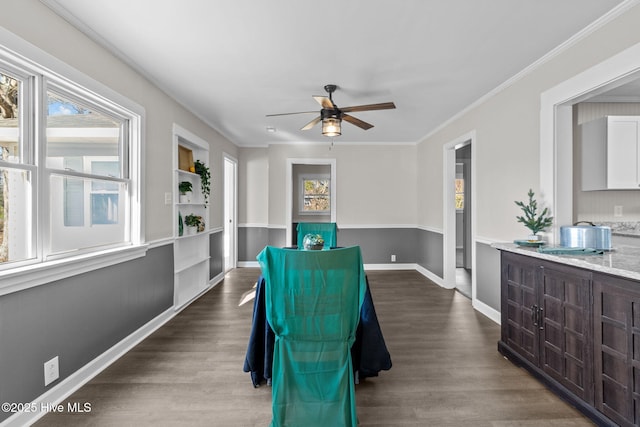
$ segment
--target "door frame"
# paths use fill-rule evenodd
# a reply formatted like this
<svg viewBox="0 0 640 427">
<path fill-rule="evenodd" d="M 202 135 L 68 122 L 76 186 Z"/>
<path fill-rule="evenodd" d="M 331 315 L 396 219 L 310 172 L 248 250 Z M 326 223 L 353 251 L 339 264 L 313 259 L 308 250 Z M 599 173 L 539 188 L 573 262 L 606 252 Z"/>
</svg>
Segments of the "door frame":
<svg viewBox="0 0 640 427">
<path fill-rule="evenodd" d="M 238 163 L 237 159 L 227 153 L 223 153 L 224 194 L 223 197 L 224 202 L 223 213 L 223 271 L 226 272 L 237 266 L 237 237 L 238 229 L 237 225 L 238 177 L 237 168 L 238 170 Z"/>
<path fill-rule="evenodd" d="M 285 215 L 286 227 L 285 246 L 291 245 L 293 234 L 293 188 L 293 171 L 294 165 L 326 165 L 330 166 L 330 190 L 331 194 L 330 198 L 331 222 L 337 222 L 336 195 L 336 158 L 286 158 L 286 169 L 287 173 L 285 189 Z"/>
<path fill-rule="evenodd" d="M 559 240 L 559 225 L 573 223 L 573 105 L 618 86 L 640 78 L 640 42 L 617 54 L 562 82 L 541 94 L 540 101 L 540 195 L 553 214 L 554 223 L 546 234 L 550 244 L 557 244 Z"/>
<path fill-rule="evenodd" d="M 476 299 L 476 253 L 475 249 L 476 209 L 475 184 L 477 172 L 475 148 L 476 144 L 476 134 L 474 130 L 443 145 L 443 267 L 443 287 L 453 290 L 456 286 L 456 219 L 455 196 L 456 158 L 456 150 L 471 143 L 471 202 L 470 241 L 472 288 L 472 301 Z"/>
</svg>

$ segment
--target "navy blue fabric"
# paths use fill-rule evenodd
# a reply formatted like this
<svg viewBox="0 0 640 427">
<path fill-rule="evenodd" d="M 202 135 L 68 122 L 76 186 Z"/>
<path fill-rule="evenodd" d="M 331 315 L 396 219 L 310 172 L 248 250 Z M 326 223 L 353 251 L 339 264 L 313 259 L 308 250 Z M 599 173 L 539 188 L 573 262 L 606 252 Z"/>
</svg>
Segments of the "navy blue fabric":
<svg viewBox="0 0 640 427">
<path fill-rule="evenodd" d="M 367 287 L 360 315 L 360 322 L 356 336 L 356 341 L 352 349 L 352 356 L 354 363 L 354 370 L 357 370 L 360 378 L 378 376 L 379 371 L 384 370 L 389 370 L 392 366 L 391 358 L 384 340 L 377 316 L 367 280 Z"/>
<path fill-rule="evenodd" d="M 266 311 L 264 285 L 264 279 L 261 275 L 258 279 L 254 302 L 252 327 L 243 370 L 246 372 L 250 372 L 253 385 L 257 387 L 264 381 L 271 382 L 273 350 L 275 335 L 268 323 L 266 319 Z"/>
<path fill-rule="evenodd" d="M 381 370 L 389 370 L 392 366 L 391 358 L 389 353 L 380 327 L 367 280 L 367 287 L 360 315 L 360 321 L 356 335 L 356 340 L 351 350 L 354 371 L 358 371 L 359 378 L 373 377 L 378 375 Z M 253 314 L 252 327 L 244 364 L 243 371 L 250 373 L 253 386 L 257 387 L 266 382 L 271 383 L 272 373 L 271 369 L 275 336 L 266 319 L 264 279 L 261 275 L 257 283 Z"/>
</svg>

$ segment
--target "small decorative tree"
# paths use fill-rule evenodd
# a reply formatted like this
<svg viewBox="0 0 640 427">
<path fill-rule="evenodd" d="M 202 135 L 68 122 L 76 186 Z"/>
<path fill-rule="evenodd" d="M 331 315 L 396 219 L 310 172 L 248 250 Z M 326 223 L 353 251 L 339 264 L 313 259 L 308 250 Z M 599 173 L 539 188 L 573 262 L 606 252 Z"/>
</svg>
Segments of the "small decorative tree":
<svg viewBox="0 0 640 427">
<path fill-rule="evenodd" d="M 527 205 L 520 201 L 515 201 L 516 205 L 520 207 L 525 215 L 521 216 L 516 216 L 517 220 L 525 225 L 531 232 L 531 236 L 529 236 L 529 240 L 538 240 L 537 233 L 544 230 L 552 225 L 553 217 L 548 216 L 548 208 L 544 208 L 540 214 L 537 213 L 538 206 L 537 202 L 534 198 L 534 193 L 531 188 L 528 193 L 529 200 Z"/>
</svg>

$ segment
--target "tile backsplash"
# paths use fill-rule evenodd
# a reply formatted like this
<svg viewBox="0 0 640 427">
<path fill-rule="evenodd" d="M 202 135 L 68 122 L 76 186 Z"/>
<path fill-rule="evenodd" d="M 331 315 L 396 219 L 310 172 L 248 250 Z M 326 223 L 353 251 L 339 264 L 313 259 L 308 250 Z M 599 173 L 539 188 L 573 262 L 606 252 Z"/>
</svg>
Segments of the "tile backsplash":
<svg viewBox="0 0 640 427">
<path fill-rule="evenodd" d="M 613 234 L 623 235 L 636 236 L 640 238 L 640 222 L 605 222 L 607 221 L 597 224 L 600 225 L 609 226 L 611 229 Z"/>
</svg>

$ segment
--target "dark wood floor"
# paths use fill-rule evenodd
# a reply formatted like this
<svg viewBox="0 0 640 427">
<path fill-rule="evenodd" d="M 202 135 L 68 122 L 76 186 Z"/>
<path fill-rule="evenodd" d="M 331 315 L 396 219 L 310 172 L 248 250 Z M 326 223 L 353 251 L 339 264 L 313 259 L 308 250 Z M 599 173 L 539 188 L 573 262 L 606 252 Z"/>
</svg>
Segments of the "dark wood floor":
<svg viewBox="0 0 640 427">
<path fill-rule="evenodd" d="M 499 326 L 472 309 L 469 299 L 455 291 L 442 289 L 414 271 L 372 271 L 368 276 L 377 313 L 393 363 L 393 368 L 355 386 L 360 426 L 492 426 L 589 426 L 594 425 L 570 406 L 558 398 L 523 370 L 516 367 L 498 353 Z M 253 388 L 248 374 L 242 371 L 252 314 L 252 303 L 237 307 L 240 296 L 252 286 L 260 271 L 244 267 L 230 272 L 221 283 L 71 396 L 67 402 L 91 404 L 91 412 L 80 414 L 47 414 L 35 426 L 267 426 L 270 420 L 270 387 Z"/>
</svg>

